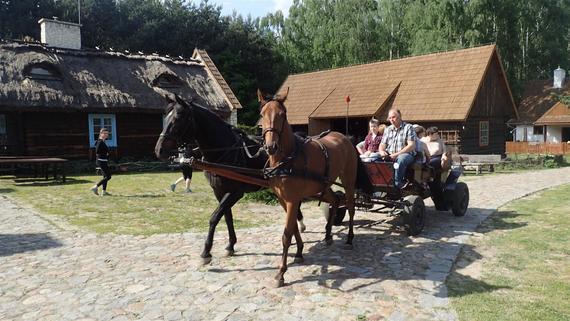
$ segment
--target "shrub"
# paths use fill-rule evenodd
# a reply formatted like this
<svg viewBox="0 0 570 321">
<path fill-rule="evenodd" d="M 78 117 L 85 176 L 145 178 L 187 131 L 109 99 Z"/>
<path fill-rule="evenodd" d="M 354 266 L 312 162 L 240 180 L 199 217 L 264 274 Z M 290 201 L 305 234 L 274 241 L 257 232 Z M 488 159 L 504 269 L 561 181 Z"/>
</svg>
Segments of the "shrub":
<svg viewBox="0 0 570 321">
<path fill-rule="evenodd" d="M 262 189 L 262 190 L 255 192 L 245 194 L 244 199 L 250 201 L 268 204 L 269 205 L 274 205 L 278 203 L 278 199 L 276 195 L 271 191 L 268 189 Z"/>
</svg>

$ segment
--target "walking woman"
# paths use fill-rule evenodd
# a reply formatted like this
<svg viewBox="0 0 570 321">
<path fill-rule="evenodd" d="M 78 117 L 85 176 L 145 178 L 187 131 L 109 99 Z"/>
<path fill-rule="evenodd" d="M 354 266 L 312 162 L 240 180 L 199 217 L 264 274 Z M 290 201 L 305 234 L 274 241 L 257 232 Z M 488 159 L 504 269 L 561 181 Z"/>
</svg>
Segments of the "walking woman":
<svg viewBox="0 0 570 321">
<path fill-rule="evenodd" d="M 91 190 L 94 194 L 104 196 L 109 195 L 106 191 L 107 187 L 107 183 L 111 178 L 111 173 L 108 165 L 109 151 L 108 147 L 105 142 L 109 135 L 109 131 L 105 128 L 101 128 L 99 135 L 99 139 L 97 140 L 95 149 L 96 153 L 96 164 L 101 170 L 103 177 L 96 185 L 91 188 Z M 98 190 L 99 186 L 103 186 L 100 195 Z"/>
<path fill-rule="evenodd" d="M 183 176 L 179 178 L 172 184 L 170 186 L 171 191 L 174 192 L 177 184 L 183 181 L 185 182 L 185 193 L 191 193 L 192 191 L 190 187 L 193 172 L 192 168 L 188 162 L 191 155 L 192 155 L 192 151 L 190 145 L 185 146 L 187 147 L 181 147 L 179 150 L 179 155 L 178 160 L 180 164 Z"/>
</svg>

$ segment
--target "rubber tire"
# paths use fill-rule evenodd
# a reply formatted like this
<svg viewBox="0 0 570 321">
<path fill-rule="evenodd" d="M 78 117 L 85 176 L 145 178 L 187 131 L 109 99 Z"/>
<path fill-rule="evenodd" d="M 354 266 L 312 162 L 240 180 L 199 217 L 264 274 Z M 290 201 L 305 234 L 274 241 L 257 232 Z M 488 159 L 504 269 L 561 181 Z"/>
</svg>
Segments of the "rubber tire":
<svg viewBox="0 0 570 321">
<path fill-rule="evenodd" d="M 403 211 L 403 220 L 406 231 L 410 236 L 415 236 L 421 233 L 424 227 L 425 223 L 425 211 L 426 213 L 425 205 L 423 200 L 420 196 L 414 195 L 409 195 L 404 198 L 405 205 Z"/>
<path fill-rule="evenodd" d="M 463 182 L 459 182 L 453 192 L 452 197 L 451 209 L 454 216 L 460 217 L 465 215 L 468 208 L 469 202 L 469 190 L 467 185 Z"/>
</svg>

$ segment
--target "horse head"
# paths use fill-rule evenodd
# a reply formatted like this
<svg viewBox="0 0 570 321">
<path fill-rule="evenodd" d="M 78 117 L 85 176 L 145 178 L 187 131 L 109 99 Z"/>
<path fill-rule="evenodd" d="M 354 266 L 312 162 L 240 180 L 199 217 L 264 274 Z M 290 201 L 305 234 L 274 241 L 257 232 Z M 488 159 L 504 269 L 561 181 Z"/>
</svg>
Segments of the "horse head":
<svg viewBox="0 0 570 321">
<path fill-rule="evenodd" d="M 267 154 L 271 156 L 277 153 L 280 149 L 281 139 L 284 133 L 284 130 L 288 124 L 286 114 L 286 110 L 284 103 L 287 97 L 289 89 L 287 91 L 284 95 L 278 96 L 271 96 L 264 93 L 259 90 L 257 91 L 258 99 L 260 103 L 260 112 L 262 129 L 263 147 L 266 150 Z"/>
<path fill-rule="evenodd" d="M 155 154 L 159 159 L 164 160 L 175 154 L 179 145 L 183 143 L 187 143 L 194 139 L 195 124 L 192 115 L 193 106 L 177 95 L 169 95 L 164 97 L 170 102 L 167 106 L 165 111 L 164 126 L 155 147 Z"/>
</svg>

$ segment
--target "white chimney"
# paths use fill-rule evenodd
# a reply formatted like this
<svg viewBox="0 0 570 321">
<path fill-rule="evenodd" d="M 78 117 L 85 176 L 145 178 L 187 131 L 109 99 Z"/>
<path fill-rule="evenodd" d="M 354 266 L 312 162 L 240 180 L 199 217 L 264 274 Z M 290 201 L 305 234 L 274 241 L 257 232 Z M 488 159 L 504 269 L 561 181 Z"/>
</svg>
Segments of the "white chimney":
<svg viewBox="0 0 570 321">
<path fill-rule="evenodd" d="M 565 74 L 566 74 L 565 70 L 560 68 L 560 66 L 555 70 L 554 71 L 554 78 L 553 87 L 556 88 L 561 88 L 564 86 Z"/>
<path fill-rule="evenodd" d="M 43 18 L 38 21 L 41 28 L 41 43 L 47 46 L 54 47 L 81 50 L 81 36 L 80 29 L 81 25 L 79 24 Z"/>
</svg>

